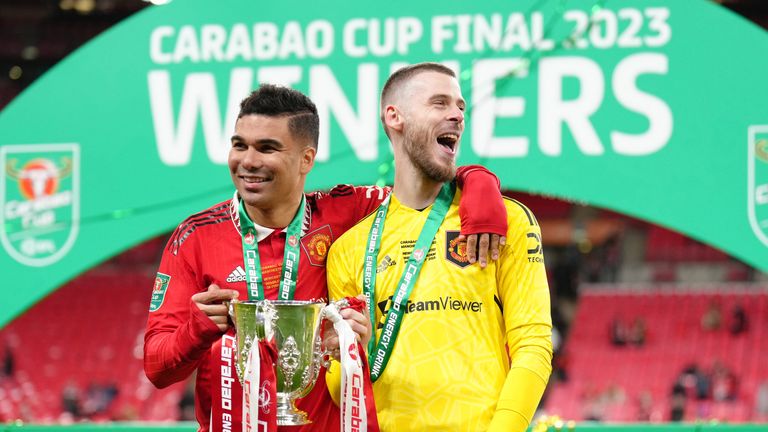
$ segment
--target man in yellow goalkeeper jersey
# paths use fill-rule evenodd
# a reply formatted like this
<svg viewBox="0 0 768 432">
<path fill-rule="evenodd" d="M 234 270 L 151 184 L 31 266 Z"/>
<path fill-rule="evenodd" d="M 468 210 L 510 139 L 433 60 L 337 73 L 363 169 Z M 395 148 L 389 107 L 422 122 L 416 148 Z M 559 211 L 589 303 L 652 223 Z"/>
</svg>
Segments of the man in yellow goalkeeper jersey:
<svg viewBox="0 0 768 432">
<path fill-rule="evenodd" d="M 455 172 L 455 158 L 464 128 L 465 103 L 453 71 L 436 63 L 423 63 L 402 68 L 391 76 L 382 90 L 381 115 L 385 130 L 393 145 L 396 167 L 394 191 L 379 209 L 340 237 L 328 253 L 327 272 L 330 297 L 334 299 L 363 293 L 371 297 L 369 314 L 376 330 L 367 347 L 379 422 L 382 431 L 415 431 L 438 430 L 463 431 L 524 431 L 529 424 L 551 373 L 552 344 L 549 293 L 543 260 L 540 228 L 531 211 L 514 199 L 505 202 L 508 223 L 507 240 L 498 260 L 489 262 L 487 266 L 470 265 L 465 244 L 459 236 L 460 220 L 458 209 L 460 194 L 449 182 Z"/>
</svg>

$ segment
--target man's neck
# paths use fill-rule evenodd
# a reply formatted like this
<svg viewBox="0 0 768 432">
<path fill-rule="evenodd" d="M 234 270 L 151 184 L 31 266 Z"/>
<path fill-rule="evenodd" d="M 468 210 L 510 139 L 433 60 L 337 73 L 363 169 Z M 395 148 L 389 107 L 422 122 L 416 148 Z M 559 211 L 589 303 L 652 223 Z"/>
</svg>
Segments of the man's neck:
<svg viewBox="0 0 768 432">
<path fill-rule="evenodd" d="M 396 164 L 395 181 L 393 193 L 400 202 L 407 207 L 415 209 L 423 209 L 434 203 L 442 187 L 442 183 L 433 181 L 427 177 L 411 163 L 409 159 L 404 157 L 399 159 Z"/>
<path fill-rule="evenodd" d="M 280 229 L 288 226 L 293 219 L 299 209 L 303 194 L 298 194 L 297 196 L 287 199 L 279 205 L 272 208 L 262 208 L 251 206 L 246 203 L 245 204 L 248 215 L 254 223 L 264 227 Z"/>
</svg>

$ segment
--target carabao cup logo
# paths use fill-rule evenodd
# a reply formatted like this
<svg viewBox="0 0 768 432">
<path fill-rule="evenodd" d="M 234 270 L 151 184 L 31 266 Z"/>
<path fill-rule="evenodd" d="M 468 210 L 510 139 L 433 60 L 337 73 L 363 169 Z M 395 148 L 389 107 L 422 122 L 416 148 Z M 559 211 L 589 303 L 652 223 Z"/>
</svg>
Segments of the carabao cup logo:
<svg viewBox="0 0 768 432">
<path fill-rule="evenodd" d="M 768 246 L 768 125 L 751 126 L 748 133 L 749 137 L 748 148 L 748 214 L 751 227 L 758 239 Z"/>
<path fill-rule="evenodd" d="M 5 251 L 16 261 L 29 266 L 45 266 L 55 263 L 67 254 L 75 242 L 79 227 L 79 146 L 75 144 L 46 144 L 42 145 L 14 145 L 0 147 L 0 160 L 4 169 L 0 180 L 0 203 L 2 209 L 0 221 L 4 229 L 0 233 L 0 240 Z"/>
</svg>

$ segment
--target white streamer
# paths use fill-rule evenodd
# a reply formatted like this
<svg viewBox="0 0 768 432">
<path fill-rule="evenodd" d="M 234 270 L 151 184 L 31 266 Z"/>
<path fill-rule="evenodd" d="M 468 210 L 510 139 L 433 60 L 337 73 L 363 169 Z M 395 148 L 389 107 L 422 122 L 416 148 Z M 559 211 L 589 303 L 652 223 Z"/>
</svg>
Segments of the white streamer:
<svg viewBox="0 0 768 432">
<path fill-rule="evenodd" d="M 260 361 L 259 344 L 258 340 L 254 340 L 249 351 L 245 366 L 243 386 L 243 393 L 242 416 L 243 431 L 250 431 L 259 430 L 257 426 L 259 423 L 259 394 L 260 372 Z"/>
<path fill-rule="evenodd" d="M 335 304 L 330 304 L 324 308 L 324 314 L 333 324 L 339 338 L 341 369 L 341 431 L 346 432 L 367 432 L 367 416 L 364 391 L 364 374 L 356 334 L 339 313 L 338 308 Z"/>
</svg>

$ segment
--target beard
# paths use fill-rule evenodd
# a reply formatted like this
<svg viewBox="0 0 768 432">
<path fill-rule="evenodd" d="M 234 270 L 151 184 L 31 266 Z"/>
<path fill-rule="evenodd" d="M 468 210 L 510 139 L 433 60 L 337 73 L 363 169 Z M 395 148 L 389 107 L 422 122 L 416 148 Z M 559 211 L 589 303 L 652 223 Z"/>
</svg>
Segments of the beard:
<svg viewBox="0 0 768 432">
<path fill-rule="evenodd" d="M 454 179 L 456 172 L 456 168 L 454 163 L 442 164 L 438 162 L 437 158 L 432 155 L 433 150 L 430 142 L 431 138 L 429 132 L 424 128 L 414 125 L 414 127 L 406 130 L 404 138 L 404 147 L 414 166 L 425 176 L 431 180 L 439 183 L 443 183 Z"/>
</svg>

